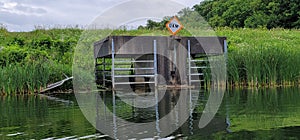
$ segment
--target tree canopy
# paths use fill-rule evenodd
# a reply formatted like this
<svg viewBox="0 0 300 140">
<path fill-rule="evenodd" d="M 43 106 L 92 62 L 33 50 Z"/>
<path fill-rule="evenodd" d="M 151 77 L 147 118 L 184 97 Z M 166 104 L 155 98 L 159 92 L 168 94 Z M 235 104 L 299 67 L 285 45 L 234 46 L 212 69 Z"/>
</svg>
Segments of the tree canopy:
<svg viewBox="0 0 300 140">
<path fill-rule="evenodd" d="M 205 0 L 194 6 L 192 9 L 188 8 L 183 9 L 179 11 L 177 15 L 180 20 L 190 21 L 186 23 L 195 26 L 199 26 L 199 19 L 200 15 L 213 27 L 220 27 L 243 28 L 257 28 L 261 27 L 270 29 L 275 28 L 284 28 L 288 29 L 295 28 L 300 28 L 300 0 L 245 0 Z M 147 26 L 142 28 L 153 29 L 164 29 L 164 25 L 171 17 L 165 17 L 162 22 L 157 22 L 149 20 Z M 198 12 L 197 16 L 192 12 Z"/>
<path fill-rule="evenodd" d="M 300 28 L 300 0 L 288 0 L 290 1 L 282 0 L 253 0 L 249 1 L 241 0 L 206 0 L 195 6 L 194 5 L 193 9 L 206 19 L 213 27 L 225 27 L 223 26 L 232 27 L 241 27 L 254 28 L 258 27 L 277 28 Z"/>
</svg>

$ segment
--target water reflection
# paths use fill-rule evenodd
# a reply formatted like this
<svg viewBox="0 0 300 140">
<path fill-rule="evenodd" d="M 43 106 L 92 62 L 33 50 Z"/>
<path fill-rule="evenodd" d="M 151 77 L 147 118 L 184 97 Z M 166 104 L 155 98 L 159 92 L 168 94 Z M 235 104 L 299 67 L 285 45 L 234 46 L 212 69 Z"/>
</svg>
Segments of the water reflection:
<svg viewBox="0 0 300 140">
<path fill-rule="evenodd" d="M 112 137 L 119 138 L 152 138 L 156 136 L 163 136 L 165 133 L 168 137 L 180 135 L 189 139 L 300 139 L 300 88 L 268 88 L 263 89 L 240 89 L 228 90 L 221 105 L 216 115 L 210 123 L 202 129 L 199 129 L 198 125 L 210 95 L 207 91 L 196 92 L 191 90 L 170 90 L 164 93 L 163 91 L 140 93 L 122 93 L 118 92 L 114 93 L 108 91 L 90 95 L 94 98 L 88 98 L 83 102 L 87 105 L 90 102 L 103 100 L 104 104 L 97 104 L 97 111 L 95 105 L 87 110 L 92 114 L 92 119 L 97 120 L 97 126 L 107 128 L 103 133 L 108 134 Z M 57 94 L 51 98 L 43 96 L 0 96 L 0 139 L 43 139 L 47 138 L 52 139 L 65 139 L 71 137 L 75 139 L 93 139 L 102 138 L 107 139 L 108 137 L 98 132 L 86 119 L 83 115 L 77 103 L 74 95 Z M 132 104 L 138 105 L 143 104 L 145 108 L 140 108 L 132 106 Z M 165 132 L 176 129 L 171 135 Z M 136 126 L 132 127 L 134 123 L 138 123 L 139 127 Z M 112 115 L 108 112 L 115 112 L 117 115 Z M 87 97 L 87 94 L 83 94 L 82 97 Z M 180 120 L 183 118 L 187 119 L 184 121 Z M 164 116 L 167 121 L 163 121 Z"/>
<path fill-rule="evenodd" d="M 164 137 L 170 135 L 175 135 L 180 134 L 191 135 L 195 133 L 204 133 L 209 134 L 216 131 L 225 130 L 226 126 L 225 117 L 214 118 L 207 126 L 202 129 L 198 128 L 199 121 L 205 106 L 207 99 L 204 95 L 198 91 L 194 91 L 186 89 L 182 90 L 154 90 L 154 92 L 147 92 L 140 95 L 134 92 L 130 93 L 119 92 L 111 91 L 112 92 L 105 91 L 100 93 L 97 97 L 98 102 L 97 109 L 97 129 L 101 131 L 105 131 L 104 133 L 109 135 L 116 139 L 143 138 Z M 147 108 L 134 105 L 142 103 L 146 104 L 153 104 L 152 101 L 155 101 L 155 105 Z M 201 96 L 202 104 L 199 104 L 198 97 L 200 93 Z M 137 96 L 143 96 L 143 98 L 137 98 Z M 106 107 L 100 103 L 103 101 Z"/>
<path fill-rule="evenodd" d="M 53 95 L 49 96 L 41 95 L 27 95 L 5 96 L 0 96 L 0 139 L 21 139 L 19 140 L 28 139 L 43 139 L 47 138 L 54 139 L 76 136 L 76 138 L 82 137 L 88 135 L 95 134 L 96 132 L 93 126 L 86 121 L 79 108 L 73 95 L 69 94 L 61 94 L 55 96 Z"/>
<path fill-rule="evenodd" d="M 295 125 L 300 125 L 300 119 L 296 118 L 300 116 L 300 106 L 299 102 L 300 96 L 300 92 L 299 88 L 288 88 L 290 89 L 282 88 L 265 88 L 263 89 L 253 89 L 233 90 L 229 92 L 226 102 L 229 102 L 229 112 L 231 116 L 232 124 L 236 125 L 231 127 L 232 131 L 248 130 L 267 129 L 282 127 L 292 124 Z"/>
</svg>

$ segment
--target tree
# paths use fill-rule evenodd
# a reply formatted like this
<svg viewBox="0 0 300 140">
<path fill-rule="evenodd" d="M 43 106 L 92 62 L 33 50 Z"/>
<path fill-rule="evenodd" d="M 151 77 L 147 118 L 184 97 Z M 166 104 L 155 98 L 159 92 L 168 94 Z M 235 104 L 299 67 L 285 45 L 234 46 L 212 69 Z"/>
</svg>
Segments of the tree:
<svg viewBox="0 0 300 140">
<path fill-rule="evenodd" d="M 288 28 L 300 28 L 300 0 L 292 0 L 288 1 L 280 0 L 254 0 L 250 1 L 238 0 L 206 0 L 195 6 L 194 5 L 193 9 L 206 19 L 213 27 L 221 27 L 225 26 L 232 27 L 245 27 L 254 28 L 264 26 L 262 27 L 273 28 L 279 27 Z"/>
</svg>

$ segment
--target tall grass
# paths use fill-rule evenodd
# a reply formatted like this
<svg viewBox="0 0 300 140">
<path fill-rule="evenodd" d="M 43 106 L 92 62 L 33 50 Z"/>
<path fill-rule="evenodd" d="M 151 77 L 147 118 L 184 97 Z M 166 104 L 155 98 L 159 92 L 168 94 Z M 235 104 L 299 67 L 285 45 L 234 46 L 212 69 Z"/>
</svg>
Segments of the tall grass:
<svg viewBox="0 0 300 140">
<path fill-rule="evenodd" d="M 229 84 L 233 86 L 266 86 L 289 85 L 299 85 L 300 81 L 300 30 L 272 29 L 274 30 L 260 29 L 241 29 L 219 28 L 215 30 L 218 36 L 226 36 L 228 42 L 229 48 L 227 64 L 228 80 Z M 72 75 L 71 66 L 72 52 L 83 30 L 75 29 L 53 29 L 51 30 L 37 30 L 32 32 L 12 33 L 5 31 L 1 31 L 2 35 L 0 45 L 12 50 L 17 47 L 10 47 L 16 45 L 20 48 L 16 51 L 11 51 L 11 55 L 7 57 L 3 57 L 2 61 L 7 63 L 1 63 L 0 70 L 0 93 L 12 94 L 13 93 L 28 93 L 38 92 L 40 88 L 44 87 L 48 84 L 64 79 L 63 74 Z M 169 35 L 168 31 L 152 30 L 119 30 L 113 31 L 111 35 Z M 103 32 L 98 30 L 84 36 L 82 42 L 83 47 L 81 47 L 82 51 L 89 51 L 91 55 L 86 58 L 92 57 L 92 46 L 87 50 L 85 43 L 90 44 L 99 39 L 98 32 Z M 23 62 L 27 57 L 16 57 L 19 61 L 12 59 L 9 63 L 7 58 L 12 58 L 16 56 L 23 56 L 23 52 L 17 55 L 14 54 L 19 51 L 32 52 L 39 55 L 32 55 L 32 60 Z M 48 53 L 45 57 L 37 58 L 42 51 L 32 51 L 34 50 L 46 50 L 42 52 Z M 206 74 L 205 80 L 207 81 L 207 87 L 213 75 Z M 72 87 L 72 83 L 65 84 L 61 89 L 68 89 Z M 188 36 L 191 34 L 186 31 L 181 31 L 180 36 Z M 43 61 L 38 59 L 45 59 L 51 61 L 46 63 L 32 62 L 30 61 Z M 67 41 L 63 46 L 59 46 L 61 41 Z M 193 34 L 199 32 L 195 28 Z M 2 53 L 0 56 L 4 56 L 8 53 Z M 203 73 L 210 73 L 209 69 Z M 47 46 L 48 41 L 53 42 Z M 102 30 L 110 33 L 109 30 Z M 77 64 L 81 62 L 73 61 Z"/>
<path fill-rule="evenodd" d="M 260 29 L 219 29 L 219 34 L 221 34 L 228 37 L 229 42 L 228 65 L 228 69 L 229 81 L 232 85 L 239 86 L 248 86 L 252 87 L 257 86 L 277 86 L 279 85 L 284 86 L 295 85 L 299 85 L 300 77 L 300 45 L 299 47 L 300 39 L 297 37 L 300 36 L 300 32 L 295 30 L 276 29 L 272 30 Z"/>
<path fill-rule="evenodd" d="M 38 90 L 42 87 L 46 86 L 47 83 L 46 83 L 49 79 L 49 72 L 46 65 L 32 64 L 24 65 L 18 64 L 14 64 L 16 65 L 9 65 L 5 67 L 1 68 L 1 74 L 0 79 L 1 79 L 0 83 L 1 87 L 0 88 L 2 93 L 6 94 L 21 93 L 33 93 Z"/>
<path fill-rule="evenodd" d="M 60 80 L 64 78 L 62 73 L 66 73 L 68 75 L 72 74 L 71 73 L 71 68 L 67 69 L 65 66 L 56 64 L 57 65 L 52 65 L 48 63 L 31 63 L 27 64 L 13 64 L 0 68 L 0 94 L 13 94 L 36 93 L 40 91 L 40 89 L 46 87 L 47 84 L 55 82 Z M 68 85 L 67 85 L 69 89 L 72 86 Z M 67 87 L 63 87 L 66 88 L 67 90 Z"/>
</svg>

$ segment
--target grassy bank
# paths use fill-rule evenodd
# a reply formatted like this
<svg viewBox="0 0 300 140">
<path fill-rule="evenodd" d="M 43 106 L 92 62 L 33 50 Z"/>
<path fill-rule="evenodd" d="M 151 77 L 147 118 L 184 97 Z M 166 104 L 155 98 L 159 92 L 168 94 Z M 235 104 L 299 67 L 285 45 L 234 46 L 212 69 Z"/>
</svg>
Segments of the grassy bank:
<svg viewBox="0 0 300 140">
<path fill-rule="evenodd" d="M 219 35 L 228 37 L 229 44 L 228 63 L 228 78 L 230 84 L 234 86 L 277 86 L 281 85 L 282 86 L 299 85 L 300 81 L 300 34 L 300 30 L 295 30 L 275 29 L 271 30 L 263 29 L 223 29 L 217 29 L 218 36 Z"/>
<path fill-rule="evenodd" d="M 55 82 L 64 78 L 63 73 L 71 76 L 72 63 L 74 50 L 83 30 L 75 29 L 65 29 L 37 30 L 30 32 L 9 32 L 4 29 L 0 29 L 0 74 L 0 92 L 8 94 L 15 93 L 31 93 L 36 92 L 47 84 Z M 219 28 L 215 32 L 220 36 L 226 36 L 228 39 L 229 50 L 228 57 L 228 81 L 231 86 L 246 86 L 250 87 L 259 86 L 281 86 L 299 85 L 300 81 L 300 30 L 275 29 L 271 30 L 263 29 L 241 29 Z M 168 31 L 157 31 L 143 29 L 130 31 L 122 30 L 115 31 L 113 35 L 159 35 L 157 34 L 169 35 Z M 68 84 L 60 89 L 68 89 L 72 88 L 72 84 Z M 188 32 L 184 31 L 179 34 L 183 36 L 188 35 Z"/>
</svg>

